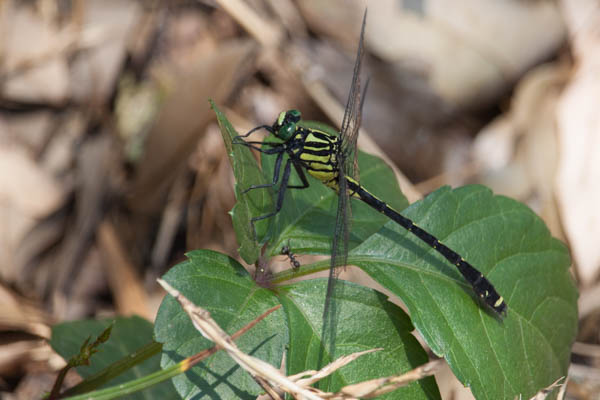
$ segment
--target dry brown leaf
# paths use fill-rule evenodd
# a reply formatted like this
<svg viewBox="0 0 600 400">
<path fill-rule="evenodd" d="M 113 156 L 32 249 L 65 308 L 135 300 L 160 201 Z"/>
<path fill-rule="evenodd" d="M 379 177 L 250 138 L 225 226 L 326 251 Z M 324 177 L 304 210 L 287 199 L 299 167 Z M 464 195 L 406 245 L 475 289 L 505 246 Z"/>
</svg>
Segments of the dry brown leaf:
<svg viewBox="0 0 600 400">
<path fill-rule="evenodd" d="M 478 107 L 496 98 L 525 70 L 546 57 L 559 47 L 565 35 L 561 17 L 555 4 L 551 2 L 494 1 L 490 0 L 435 1 L 421 2 L 423 9 L 402 7 L 403 3 L 390 0 L 382 0 L 369 5 L 369 18 L 377 22 L 371 24 L 366 33 L 366 40 L 373 52 L 384 59 L 397 64 L 412 65 L 415 70 L 420 70 L 433 91 L 450 104 L 471 107 Z"/>
<path fill-rule="evenodd" d="M 0 198 L 3 204 L 8 204 L 28 216 L 34 218 L 42 217 L 54 210 L 62 203 L 64 194 L 60 184 L 50 175 L 40 168 L 22 148 L 10 145 L 0 145 Z"/>
<path fill-rule="evenodd" d="M 185 166 L 203 127 L 215 117 L 207 102 L 210 97 L 218 104 L 229 94 L 239 76 L 240 67 L 249 65 L 248 58 L 253 45 L 249 42 L 244 42 L 230 42 L 222 46 L 219 51 L 204 55 L 184 71 L 171 69 L 164 72 L 173 80 L 172 88 L 162 107 L 158 117 L 148 136 L 144 156 L 138 166 L 136 181 L 133 188 L 132 205 L 137 210 L 151 210 L 158 206 L 165 193 L 164 190 L 172 181 L 181 167 Z"/>
<path fill-rule="evenodd" d="M 5 287 L 0 285 L 0 331 L 20 331 L 25 332 L 45 338 L 50 338 L 50 325 L 53 321 L 50 315 L 46 314 L 39 306 Z"/>
<path fill-rule="evenodd" d="M 600 202 L 600 122 L 598 115 L 598 106 L 600 102 L 600 38 L 597 31 L 600 24 L 600 11 L 595 1 L 563 2 L 569 28 L 573 34 L 572 39 L 577 62 L 577 68 L 568 86 L 561 97 L 557 113 L 559 138 L 560 160 L 557 182 L 557 197 L 560 202 L 562 221 L 570 243 L 572 253 L 580 280 L 585 285 L 589 284 L 599 275 L 600 261 L 600 247 L 597 242 L 600 237 L 600 213 L 597 208 Z"/>
<path fill-rule="evenodd" d="M 65 190 L 55 178 L 40 168 L 23 148 L 6 144 L 0 146 L 0 205 L 2 211 L 0 215 L 0 252 L 4 255 L 0 260 L 0 276 L 8 282 L 15 282 L 18 265 L 15 255 L 17 250 L 28 231 L 43 217 L 60 207 L 66 195 Z"/>
<path fill-rule="evenodd" d="M 113 0 L 94 0 L 83 2 L 82 17 L 80 29 L 90 36 L 94 36 L 94 44 L 75 58 L 71 66 L 70 87 L 73 98 L 83 103 L 91 103 L 105 104 L 112 93 L 126 55 L 127 46 L 131 36 L 136 34 L 135 30 L 140 20 L 140 6 L 136 2 Z"/>
<path fill-rule="evenodd" d="M 15 101 L 57 104 L 63 104 L 69 96 L 69 69 L 65 55 L 57 52 L 61 47 L 61 43 L 64 39 L 64 35 L 46 20 L 29 7 L 19 6 L 14 2 L 7 2 L 2 9 L 0 24 L 0 47 L 3 53 L 3 66 L 0 73 L 8 77 L 2 86 L 2 97 Z"/>
</svg>

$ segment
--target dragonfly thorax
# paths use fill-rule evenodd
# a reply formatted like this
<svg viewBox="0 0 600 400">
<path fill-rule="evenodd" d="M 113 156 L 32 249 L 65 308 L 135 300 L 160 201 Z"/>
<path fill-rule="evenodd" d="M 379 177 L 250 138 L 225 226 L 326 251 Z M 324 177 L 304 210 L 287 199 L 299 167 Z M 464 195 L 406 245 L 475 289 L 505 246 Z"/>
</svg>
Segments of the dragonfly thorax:
<svg viewBox="0 0 600 400">
<path fill-rule="evenodd" d="M 297 124 L 301 118 L 301 113 L 297 110 L 294 109 L 290 110 L 281 112 L 272 127 L 274 134 L 281 139 L 285 141 L 289 140 L 296 132 Z"/>
</svg>

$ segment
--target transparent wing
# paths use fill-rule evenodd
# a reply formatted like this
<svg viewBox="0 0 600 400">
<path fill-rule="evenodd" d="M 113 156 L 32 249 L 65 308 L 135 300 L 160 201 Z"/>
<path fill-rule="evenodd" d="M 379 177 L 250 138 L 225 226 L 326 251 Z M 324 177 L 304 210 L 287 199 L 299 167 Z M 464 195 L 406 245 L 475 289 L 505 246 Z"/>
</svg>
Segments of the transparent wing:
<svg viewBox="0 0 600 400">
<path fill-rule="evenodd" d="M 338 183 L 338 204 L 332 245 L 329 276 L 323 318 L 323 340 L 327 347 L 328 354 L 332 357 L 330 361 L 335 358 L 335 342 L 337 327 L 337 313 L 335 298 L 341 297 L 340 289 L 336 284 L 340 266 L 345 266 L 347 261 L 351 215 L 350 198 L 349 200 L 347 176 L 358 179 L 358 169 L 356 165 L 356 142 L 361 120 L 362 103 L 360 86 L 360 73 L 363 54 L 363 39 L 367 12 L 365 11 L 354 69 L 353 78 L 340 133 L 340 141 L 336 156 L 338 167 L 337 175 Z M 320 356 L 319 365 L 324 360 Z"/>
<path fill-rule="evenodd" d="M 340 271 L 339 267 L 345 266 L 347 261 L 351 213 L 349 201 L 349 197 L 347 193 L 347 181 L 342 171 L 339 177 L 339 188 L 338 205 L 332 245 L 329 274 L 323 316 L 323 341 L 329 358 L 325 361 L 323 352 L 319 356 L 319 367 L 332 361 L 336 358 L 336 337 L 338 317 L 339 311 L 336 305 L 336 298 L 343 298 L 342 288 L 337 285 L 337 279 Z M 326 350 L 322 347 L 321 351 Z"/>
<path fill-rule="evenodd" d="M 341 147 L 341 151 L 344 156 L 343 162 L 338 163 L 339 167 L 344 169 L 345 175 L 358 180 L 358 170 L 356 160 L 357 151 L 356 146 L 358 134 L 361 123 L 364 92 L 361 93 L 361 82 L 360 77 L 363 55 L 364 32 L 366 23 L 367 11 L 365 10 L 362 23 L 361 31 L 353 73 L 353 77 L 351 86 L 340 131 Z"/>
</svg>

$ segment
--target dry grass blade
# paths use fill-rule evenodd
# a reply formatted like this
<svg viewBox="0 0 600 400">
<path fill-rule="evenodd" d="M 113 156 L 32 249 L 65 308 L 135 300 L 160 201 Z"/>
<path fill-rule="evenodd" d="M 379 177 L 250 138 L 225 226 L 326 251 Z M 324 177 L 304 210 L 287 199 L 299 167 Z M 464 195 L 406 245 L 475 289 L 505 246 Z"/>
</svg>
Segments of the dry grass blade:
<svg viewBox="0 0 600 400">
<path fill-rule="evenodd" d="M 566 388 L 567 379 L 564 378 L 566 377 L 562 377 L 557 380 L 547 387 L 541 390 L 534 396 L 529 400 L 541 400 L 546 399 L 549 394 L 553 392 L 556 388 L 560 388 L 559 395 L 556 397 L 559 399 L 564 399 L 565 392 Z"/>
<path fill-rule="evenodd" d="M 366 354 L 384 349 L 378 348 L 376 348 L 378 349 L 373 349 L 355 353 L 345 356 L 343 356 L 335 360 L 318 371 L 305 371 L 299 374 L 289 377 L 294 380 L 296 380 L 293 378 L 307 375 L 311 375 L 311 378 L 302 379 L 298 379 L 296 382 L 304 386 L 307 385 L 311 385 L 326 377 L 330 375 L 334 372 L 346 365 L 355 360 L 359 357 Z"/>
<path fill-rule="evenodd" d="M 432 375 L 436 372 L 444 362 L 441 358 L 425 364 L 401 375 L 397 376 L 376 379 L 346 386 L 340 392 L 348 397 L 333 397 L 336 398 L 374 398 L 393 391 L 412 382 L 419 380 Z"/>
</svg>

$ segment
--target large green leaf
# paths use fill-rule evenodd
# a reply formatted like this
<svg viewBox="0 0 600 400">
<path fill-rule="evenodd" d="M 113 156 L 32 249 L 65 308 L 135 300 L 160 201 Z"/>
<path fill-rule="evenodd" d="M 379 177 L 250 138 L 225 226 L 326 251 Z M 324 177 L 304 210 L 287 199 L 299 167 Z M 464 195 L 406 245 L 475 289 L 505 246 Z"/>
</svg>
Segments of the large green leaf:
<svg viewBox="0 0 600 400">
<path fill-rule="evenodd" d="M 276 296 L 272 292 L 257 285 L 239 263 L 225 255 L 206 250 L 197 250 L 187 254 L 188 260 L 173 267 L 163 278 L 194 303 L 210 311 L 212 317 L 229 335 L 234 333 L 278 303 Z M 173 378 L 174 385 L 182 398 L 219 398 L 254 399 L 262 390 L 248 374 L 241 368 L 223 351 L 219 351 L 184 374 Z M 174 298 L 167 296 L 161 305 L 155 323 L 156 340 L 163 343 L 163 355 L 161 365 L 166 368 L 205 349 L 212 347 L 213 343 L 203 337 L 193 326 L 188 316 Z M 288 339 L 287 323 L 282 311 L 278 310 L 268 316 L 235 342 L 240 349 L 279 368 Z"/>
<path fill-rule="evenodd" d="M 114 323 L 110 336 L 107 342 L 100 344 L 98 352 L 92 355 L 90 365 L 76 368 L 78 373 L 85 378 L 89 377 L 101 371 L 112 364 L 130 355 L 153 340 L 153 324 L 139 317 L 119 318 L 96 320 L 81 320 L 61 323 L 53 326 L 50 344 L 54 350 L 66 359 L 78 353 L 83 342 L 90 337 L 92 341 L 110 325 Z M 160 358 L 157 354 L 107 383 L 105 386 L 112 386 L 130 381 L 160 370 Z M 138 399 L 172 398 L 176 394 L 171 383 L 167 381 L 140 392 L 131 394 L 127 398 Z"/>
<path fill-rule="evenodd" d="M 212 317 L 229 333 L 234 332 L 276 304 L 283 304 L 283 309 L 272 314 L 237 340 L 236 344 L 244 351 L 277 367 L 285 359 L 288 374 L 293 374 L 306 370 L 311 370 L 332 360 L 321 334 L 322 317 L 326 280 L 320 279 L 300 282 L 271 291 L 258 286 L 236 261 L 226 256 L 210 251 L 195 251 L 188 254 L 189 259 L 171 269 L 163 278 L 196 304 L 210 311 Z M 336 358 L 342 355 L 382 347 L 383 350 L 363 356 L 334 374 L 334 381 L 327 389 L 378 377 L 383 377 L 405 372 L 427 362 L 427 355 L 411 333 L 413 328 L 406 314 L 398 307 L 388 302 L 384 295 L 352 283 L 340 282 L 335 301 L 340 320 L 336 335 Z M 174 378 L 175 387 L 182 398 L 255 398 L 261 389 L 246 372 L 236 365 L 222 350 L 196 366 L 184 375 Z M 163 357 L 162 364 L 164 368 L 212 346 L 192 325 L 188 317 L 174 299 L 167 295 L 161 305 L 156 321 L 155 335 L 158 341 L 163 343 Z M 387 395 L 386 398 L 419 399 L 440 397 L 433 378 L 428 378 Z M 284 348 L 287 352 L 283 358 Z"/>
<path fill-rule="evenodd" d="M 435 353 L 446 358 L 457 377 L 480 399 L 512 399 L 519 396 L 526 399 L 567 373 L 571 345 L 575 337 L 577 324 L 577 292 L 569 271 L 570 261 L 566 247 L 551 236 L 542 221 L 526 206 L 502 196 L 494 196 L 489 189 L 479 186 L 469 186 L 454 190 L 443 188 L 405 210 L 404 214 L 460 254 L 482 272 L 505 298 L 509 315 L 501 321 L 478 302 L 471 288 L 454 267 L 432 249 L 392 222 L 352 251 L 347 261 L 360 267 L 378 282 L 402 299 L 409 309 L 414 324 Z"/>
<path fill-rule="evenodd" d="M 340 281 L 336 287 L 335 300 L 338 322 L 335 336 L 336 348 L 335 356 L 329 353 L 322 336 L 323 308 L 327 284 L 327 279 L 316 279 L 308 281 L 303 281 L 280 289 L 280 298 L 288 318 L 290 329 L 289 350 L 286 357 L 288 374 L 295 374 L 302 371 L 313 369 L 318 364 L 323 365 L 341 356 L 376 348 L 383 350 L 364 355 L 335 373 L 326 390 L 336 390 L 342 386 L 361 381 L 403 373 L 427 362 L 429 357 L 411 333 L 413 328 L 407 315 L 398 307 L 388 301 L 386 296 L 373 290 L 348 282 Z M 432 399 L 441 397 L 433 378 L 427 378 L 413 383 L 380 398 L 417 399 L 425 398 Z"/>
</svg>

